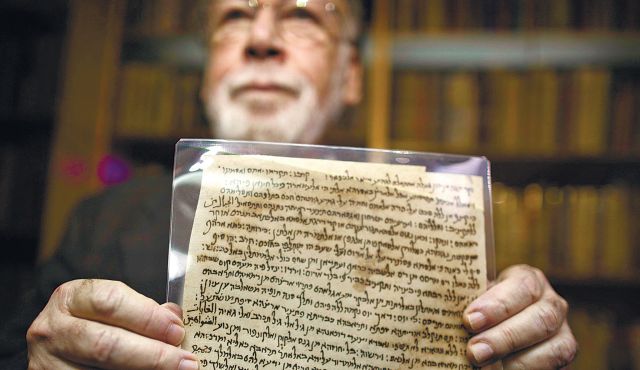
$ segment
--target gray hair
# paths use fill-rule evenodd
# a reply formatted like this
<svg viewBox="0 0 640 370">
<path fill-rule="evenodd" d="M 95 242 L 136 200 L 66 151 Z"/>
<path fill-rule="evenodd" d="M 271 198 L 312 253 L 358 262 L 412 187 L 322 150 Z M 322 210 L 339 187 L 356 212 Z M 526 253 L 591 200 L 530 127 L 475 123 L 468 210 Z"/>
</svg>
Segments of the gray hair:
<svg viewBox="0 0 640 370">
<path fill-rule="evenodd" d="M 362 0 L 347 0 L 346 2 L 350 9 L 350 13 L 346 19 L 347 23 L 347 27 L 351 28 L 349 36 L 352 42 L 359 42 L 361 37 L 363 26 L 362 27 L 363 19 L 363 7 Z"/>
</svg>

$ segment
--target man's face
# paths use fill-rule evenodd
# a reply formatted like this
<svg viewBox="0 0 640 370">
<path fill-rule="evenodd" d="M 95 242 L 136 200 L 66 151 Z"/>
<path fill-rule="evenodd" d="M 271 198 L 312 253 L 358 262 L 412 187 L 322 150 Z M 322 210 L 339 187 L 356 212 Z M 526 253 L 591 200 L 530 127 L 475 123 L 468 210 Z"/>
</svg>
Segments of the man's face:
<svg viewBox="0 0 640 370">
<path fill-rule="evenodd" d="M 313 143 L 320 138 L 329 122 L 338 116 L 343 106 L 358 103 L 360 96 L 360 68 L 355 49 L 348 40 L 347 19 L 349 10 L 344 0 L 218 0 L 212 6 L 210 58 L 202 91 L 202 97 L 216 135 L 221 138 L 232 139 Z"/>
</svg>

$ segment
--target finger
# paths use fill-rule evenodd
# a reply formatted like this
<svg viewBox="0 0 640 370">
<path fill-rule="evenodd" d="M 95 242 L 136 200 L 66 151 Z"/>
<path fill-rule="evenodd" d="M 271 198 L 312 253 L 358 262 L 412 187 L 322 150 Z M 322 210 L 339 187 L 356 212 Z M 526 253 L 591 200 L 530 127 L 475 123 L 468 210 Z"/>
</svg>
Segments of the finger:
<svg viewBox="0 0 640 370">
<path fill-rule="evenodd" d="M 182 309 L 178 304 L 171 302 L 167 302 L 161 305 L 161 307 L 162 307 L 169 310 L 175 314 L 178 317 L 182 319 L 183 317 L 183 313 Z M 182 340 L 180 340 L 180 343 L 173 343 L 174 345 L 179 346 L 181 346 L 180 345 L 184 339 L 184 335 L 182 335 Z"/>
<path fill-rule="evenodd" d="M 59 370 L 92 370 L 95 368 L 72 363 L 72 362 L 61 360 L 63 359 L 54 358 L 47 362 L 45 366 L 40 367 L 36 366 L 34 368 L 33 364 L 29 364 L 32 366 L 28 369 L 35 368 L 42 368 L 46 369 L 49 368 Z"/>
<path fill-rule="evenodd" d="M 529 347 L 555 335 L 560 329 L 565 321 L 567 309 L 566 303 L 560 298 L 549 295 L 514 316 L 487 330 L 473 337 L 468 344 L 468 351 L 471 361 L 479 365 L 498 359 L 525 348 Z"/>
<path fill-rule="evenodd" d="M 503 360 L 504 369 L 529 369 L 533 370 L 554 369 L 558 369 L 567 366 L 574 360 L 577 353 L 578 347 L 577 343 L 567 323 L 565 322 L 558 333 L 549 340 L 527 349 L 508 357 Z"/>
<path fill-rule="evenodd" d="M 521 311 L 528 306 L 539 300 L 547 287 L 550 288 L 542 272 L 529 266 L 519 265 L 506 270 L 500 275 L 496 284 L 475 300 L 466 308 L 463 317 L 464 326 L 471 332 L 475 333 L 494 326 Z"/>
<path fill-rule="evenodd" d="M 76 317 L 96 321 L 126 329 L 147 337 L 163 341 L 173 345 L 181 344 L 185 334 L 181 318 L 171 309 L 161 306 L 150 298 L 146 297 L 120 282 L 103 280 L 82 280 L 74 282 L 69 288 L 68 299 L 65 300 L 69 313 Z"/>
<path fill-rule="evenodd" d="M 29 358 L 28 356 L 29 369 L 50 369 L 48 368 L 59 370 L 91 370 L 92 368 L 85 366 L 73 363 L 65 359 L 54 356 L 47 352 L 34 350 L 31 348 L 29 348 Z"/>
<path fill-rule="evenodd" d="M 65 317 L 64 322 L 57 324 L 62 338 L 72 338 L 74 340 L 50 342 L 50 351 L 58 357 L 67 359 L 75 363 L 105 369 L 156 369 L 160 370 L 169 369 L 193 370 L 198 368 L 197 360 L 194 354 L 163 342 L 142 336 L 124 329 L 93 321 L 71 317 Z"/>
<path fill-rule="evenodd" d="M 483 370 L 504 370 L 503 363 L 502 365 L 502 361 L 499 360 L 489 365 L 484 366 L 480 369 Z"/>
<path fill-rule="evenodd" d="M 59 370 L 93 370 L 97 368 L 86 366 L 69 361 L 61 358 L 54 357 L 47 361 L 45 366 L 41 368 L 49 368 Z"/>
<path fill-rule="evenodd" d="M 169 310 L 175 314 L 178 318 L 182 318 L 183 313 L 182 309 L 178 304 L 171 302 L 167 302 L 161 305 L 161 307 L 163 307 Z"/>
</svg>

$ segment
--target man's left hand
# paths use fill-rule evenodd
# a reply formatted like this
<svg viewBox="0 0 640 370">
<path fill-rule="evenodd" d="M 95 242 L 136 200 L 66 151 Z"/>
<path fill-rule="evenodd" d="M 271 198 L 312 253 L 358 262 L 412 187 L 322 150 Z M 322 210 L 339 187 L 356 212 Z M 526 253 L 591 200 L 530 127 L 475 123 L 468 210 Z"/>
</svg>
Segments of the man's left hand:
<svg viewBox="0 0 640 370">
<path fill-rule="evenodd" d="M 488 366 L 495 369 L 560 369 L 572 362 L 577 352 L 577 343 L 567 322 L 568 303 L 555 292 L 544 275 L 539 269 L 524 265 L 517 265 L 504 270 L 490 288 L 467 307 L 463 315 L 465 327 L 474 335 L 470 340 L 467 347 L 467 354 L 470 361 L 477 366 Z"/>
</svg>

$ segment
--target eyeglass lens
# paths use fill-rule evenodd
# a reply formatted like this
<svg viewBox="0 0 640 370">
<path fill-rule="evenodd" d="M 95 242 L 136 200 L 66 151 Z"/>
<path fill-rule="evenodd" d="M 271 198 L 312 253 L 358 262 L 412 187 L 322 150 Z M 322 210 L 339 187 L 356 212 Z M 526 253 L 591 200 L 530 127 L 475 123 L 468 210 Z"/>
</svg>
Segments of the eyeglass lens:
<svg viewBox="0 0 640 370">
<path fill-rule="evenodd" d="M 327 0 L 293 0 L 271 1 L 245 0 L 222 0 L 214 9 L 212 29 L 212 41 L 216 43 L 237 41 L 249 35 L 258 17 L 266 17 L 267 25 L 273 29 L 284 41 L 301 45 L 316 44 L 330 41 L 339 37 L 341 29 L 341 14 L 335 3 Z"/>
</svg>

